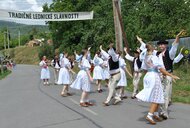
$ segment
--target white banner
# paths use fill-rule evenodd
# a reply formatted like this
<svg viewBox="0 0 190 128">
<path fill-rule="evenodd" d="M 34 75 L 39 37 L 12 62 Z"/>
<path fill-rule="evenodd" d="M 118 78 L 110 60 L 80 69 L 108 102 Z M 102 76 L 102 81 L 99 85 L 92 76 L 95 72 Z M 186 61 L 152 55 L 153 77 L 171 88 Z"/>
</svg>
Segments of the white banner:
<svg viewBox="0 0 190 128">
<path fill-rule="evenodd" d="M 44 21 L 66 21 L 83 20 L 88 20 L 93 19 L 93 11 L 89 12 L 30 12 L 20 11 L 4 10 L 0 9 L 0 19 L 10 19 L 14 20 L 12 19 L 21 20 L 31 20 L 35 21 L 33 20 Z"/>
</svg>

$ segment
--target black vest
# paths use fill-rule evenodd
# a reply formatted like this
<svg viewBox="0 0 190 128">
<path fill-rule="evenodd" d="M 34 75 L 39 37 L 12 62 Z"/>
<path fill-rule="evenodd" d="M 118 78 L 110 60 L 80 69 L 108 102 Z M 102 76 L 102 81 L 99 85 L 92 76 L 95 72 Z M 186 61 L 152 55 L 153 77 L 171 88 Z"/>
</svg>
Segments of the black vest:
<svg viewBox="0 0 190 128">
<path fill-rule="evenodd" d="M 72 70 L 74 68 L 73 63 L 75 62 L 70 61 L 71 67 Z"/>
<path fill-rule="evenodd" d="M 169 54 L 169 50 L 166 50 L 164 56 L 163 55 L 163 60 L 165 68 L 168 72 L 173 72 L 173 60 L 171 60 Z"/>
<path fill-rule="evenodd" d="M 53 61 L 53 65 L 55 68 L 56 63 L 56 59 L 54 59 Z M 59 66 L 60 67 L 61 67 L 58 59 L 57 62 Z"/>
<path fill-rule="evenodd" d="M 110 57 L 110 59 L 108 61 L 109 65 L 109 69 L 112 70 L 119 69 L 119 61 L 114 62 L 112 59 L 112 57 Z"/>
<path fill-rule="evenodd" d="M 133 70 L 134 68 L 135 59 L 137 64 L 137 65 L 140 70 L 142 63 L 139 58 L 139 56 L 136 61 L 136 58 L 134 58 L 133 65 Z"/>
</svg>

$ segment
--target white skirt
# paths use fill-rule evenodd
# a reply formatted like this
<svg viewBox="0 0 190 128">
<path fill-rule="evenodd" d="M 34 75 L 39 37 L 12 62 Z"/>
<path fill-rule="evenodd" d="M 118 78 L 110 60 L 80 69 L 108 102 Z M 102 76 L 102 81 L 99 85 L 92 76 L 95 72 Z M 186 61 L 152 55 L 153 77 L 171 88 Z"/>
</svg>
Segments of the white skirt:
<svg viewBox="0 0 190 128">
<path fill-rule="evenodd" d="M 164 102 L 164 95 L 162 86 L 160 77 L 158 73 L 154 72 L 147 72 L 147 73 L 144 78 L 143 83 L 144 88 L 136 95 L 137 99 L 141 101 L 153 103 L 163 104 Z"/>
<path fill-rule="evenodd" d="M 77 75 L 76 79 L 74 81 L 71 85 L 70 87 L 74 89 L 81 90 L 88 92 L 90 92 L 91 88 L 91 84 L 87 73 L 85 72 L 87 71 L 81 70 L 80 70 Z"/>
<path fill-rule="evenodd" d="M 71 79 L 70 74 L 67 68 L 63 67 L 65 68 L 61 68 L 59 72 L 59 75 L 57 84 L 60 84 L 67 85 L 71 84 Z"/>
<path fill-rule="evenodd" d="M 104 76 L 103 71 L 102 67 L 98 66 L 95 66 L 93 72 L 93 79 L 96 80 L 103 80 L 103 74 Z"/>
<path fill-rule="evenodd" d="M 127 83 L 126 74 L 124 70 L 120 68 L 121 77 L 117 85 L 118 86 L 127 86 Z"/>
<path fill-rule="evenodd" d="M 108 68 L 103 68 L 103 80 L 105 80 L 110 78 L 110 74 Z"/>
<path fill-rule="evenodd" d="M 48 68 L 42 68 L 41 71 L 41 79 L 50 79 L 50 72 Z"/>
</svg>

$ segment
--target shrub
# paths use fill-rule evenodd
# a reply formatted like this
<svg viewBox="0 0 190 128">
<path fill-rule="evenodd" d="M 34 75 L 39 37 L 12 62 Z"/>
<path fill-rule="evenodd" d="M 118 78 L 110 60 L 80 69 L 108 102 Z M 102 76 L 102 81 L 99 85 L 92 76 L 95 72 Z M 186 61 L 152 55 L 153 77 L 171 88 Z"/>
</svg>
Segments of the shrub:
<svg viewBox="0 0 190 128">
<path fill-rule="evenodd" d="M 40 61 L 44 55 L 45 56 L 49 59 L 52 59 L 54 56 L 54 50 L 53 46 L 45 45 L 44 45 L 40 47 L 38 56 L 39 56 Z"/>
</svg>

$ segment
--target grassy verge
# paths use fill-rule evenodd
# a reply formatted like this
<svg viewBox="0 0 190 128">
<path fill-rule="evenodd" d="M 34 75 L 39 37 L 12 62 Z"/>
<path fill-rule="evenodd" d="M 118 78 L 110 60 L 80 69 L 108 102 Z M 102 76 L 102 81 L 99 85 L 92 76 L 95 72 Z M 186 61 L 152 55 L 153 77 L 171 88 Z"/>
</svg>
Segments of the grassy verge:
<svg viewBox="0 0 190 128">
<path fill-rule="evenodd" d="M 8 70 L 3 73 L 0 73 L 0 80 L 1 80 L 7 76 L 12 72 Z"/>
<path fill-rule="evenodd" d="M 173 91 L 172 100 L 175 102 L 179 102 L 186 103 L 190 104 L 190 71 L 189 67 L 190 69 L 190 63 L 189 65 L 185 64 L 183 65 L 182 65 L 177 69 L 174 71 L 174 74 L 180 77 L 180 81 L 179 79 L 176 83 L 173 84 Z"/>
<path fill-rule="evenodd" d="M 174 70 L 174 74 L 180 77 L 180 80 L 177 80 L 175 84 L 173 81 L 172 96 L 172 101 L 175 102 L 185 103 L 190 104 L 190 64 L 186 65 L 185 63 L 184 65 L 182 65 L 176 69 Z M 133 90 L 132 79 L 128 77 L 128 87 L 127 85 L 126 90 L 132 92 Z M 140 91 L 143 87 L 143 77 L 145 76 L 142 76 L 139 84 L 140 88 Z"/>
<path fill-rule="evenodd" d="M 38 64 L 40 60 L 39 59 L 38 55 L 39 51 L 39 46 L 37 47 L 30 47 L 23 46 L 19 47 L 13 48 L 12 49 L 4 51 L 6 54 L 7 55 L 9 54 L 11 56 L 12 60 L 13 60 L 17 63 L 15 64 L 34 64 L 34 65 Z"/>
</svg>

